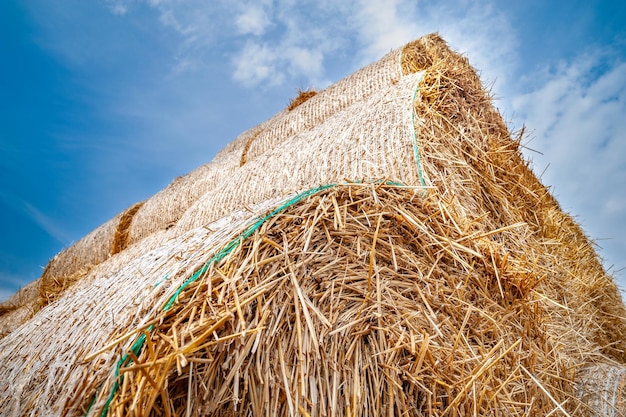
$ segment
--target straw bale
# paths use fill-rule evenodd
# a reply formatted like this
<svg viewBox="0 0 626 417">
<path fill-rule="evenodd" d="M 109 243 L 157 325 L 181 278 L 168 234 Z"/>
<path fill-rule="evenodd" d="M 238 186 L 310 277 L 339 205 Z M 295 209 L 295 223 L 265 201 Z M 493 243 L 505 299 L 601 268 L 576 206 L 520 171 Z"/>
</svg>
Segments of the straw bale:
<svg viewBox="0 0 626 417">
<path fill-rule="evenodd" d="M 42 300 L 45 304 L 57 298 L 74 283 L 89 272 L 92 268 L 107 259 L 111 254 L 113 244 L 119 221 L 123 216 L 123 212 L 116 216 L 88 234 L 80 240 L 53 257 L 46 267 L 40 279 L 39 292 Z"/>
<path fill-rule="evenodd" d="M 393 178 L 409 184 L 419 184 L 419 173 L 413 157 L 413 129 L 411 118 L 413 95 L 422 74 L 411 74 L 395 84 L 391 84 L 370 95 L 367 99 L 355 102 L 347 108 L 328 118 L 324 123 L 286 140 L 244 165 L 212 190 L 203 195 L 181 218 L 176 226 L 178 235 L 221 217 L 233 210 L 243 208 L 256 202 L 287 195 L 302 189 L 312 188 L 322 184 L 342 182 L 346 178 L 365 180 L 383 178 Z M 315 99 L 316 95 L 300 107 Z"/>
<path fill-rule="evenodd" d="M 397 49 L 385 55 L 382 59 L 359 70 L 325 89 L 301 104 L 289 112 L 284 113 L 255 137 L 246 150 L 245 160 L 250 161 L 270 150 L 276 148 L 278 144 L 302 132 L 324 123 L 329 118 L 344 109 L 357 102 L 364 100 L 372 94 L 397 82 L 403 74 L 400 64 L 402 49 Z"/>
<path fill-rule="evenodd" d="M 39 297 L 39 280 L 35 280 L 19 290 L 8 299 L 0 303 L 0 337 L 1 339 L 20 325 L 30 319 L 41 306 L 41 301 Z"/>
<path fill-rule="evenodd" d="M 187 279 L 265 211 L 246 213 L 192 232 L 132 261 L 113 277 L 97 276 L 91 285 L 80 285 L 55 304 L 45 307 L 30 324 L 0 341 L 0 362 L 11 365 L 29 349 L 14 342 L 26 331 L 32 343 L 50 336 L 41 322 L 54 323 L 57 333 L 69 334 L 53 348 L 40 349 L 34 369 L 19 373 L 8 365 L 0 381 L 16 378 L 17 384 L 0 383 L 9 392 L 0 409 L 26 413 L 48 410 L 58 414 L 83 415 L 93 396 L 99 394 L 88 415 L 98 415 L 113 392 L 110 415 L 153 414 L 183 415 L 190 408 L 199 416 L 266 415 L 549 415 L 599 415 L 579 398 L 576 370 L 590 357 L 598 358 L 591 340 L 578 347 L 582 354 L 572 355 L 561 348 L 562 334 L 552 334 L 550 304 L 543 292 L 547 284 L 541 264 L 525 259 L 526 248 L 541 246 L 540 239 L 519 223 L 491 231 L 486 213 L 459 214 L 434 190 L 425 195 L 420 188 L 380 184 L 348 184 L 320 192 L 275 214 L 227 256 L 207 266 L 194 282 Z M 111 371 L 151 322 L 144 347 L 133 354 L 137 359 L 120 364 L 124 381 L 115 391 Z M 50 387 L 50 376 L 41 371 L 42 366 L 52 367 L 54 385 Z M 176 293 L 176 301 L 168 311 L 161 310 Z M 104 298 L 111 302 L 103 305 L 93 301 Z M 264 209 L 282 205 L 273 200 Z M 88 314 L 90 321 L 75 320 Z M 570 312 L 562 310 L 561 321 Z"/>
</svg>

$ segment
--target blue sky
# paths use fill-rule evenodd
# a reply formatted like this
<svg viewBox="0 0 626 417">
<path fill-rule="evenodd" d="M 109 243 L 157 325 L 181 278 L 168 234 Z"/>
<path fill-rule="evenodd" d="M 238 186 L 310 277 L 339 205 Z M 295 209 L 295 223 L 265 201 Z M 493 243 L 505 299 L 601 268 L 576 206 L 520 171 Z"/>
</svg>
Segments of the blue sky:
<svg viewBox="0 0 626 417">
<path fill-rule="evenodd" d="M 244 1 L 164 0 L 2 0 L 0 9 L 0 300 L 39 276 L 50 258 L 125 208 L 156 193 L 174 179 L 211 160 L 216 153 L 239 134 L 283 109 L 299 88 L 323 88 L 414 38 L 437 31 L 457 50 L 467 55 L 497 98 L 496 104 L 513 130 L 525 125 L 529 132 L 526 155 L 566 211 L 577 217 L 587 234 L 597 241 L 600 253 L 623 289 L 626 283 L 626 239 L 626 5 L 621 1 L 421 1 L 383 0 L 309 1 L 279 0 Z"/>
</svg>

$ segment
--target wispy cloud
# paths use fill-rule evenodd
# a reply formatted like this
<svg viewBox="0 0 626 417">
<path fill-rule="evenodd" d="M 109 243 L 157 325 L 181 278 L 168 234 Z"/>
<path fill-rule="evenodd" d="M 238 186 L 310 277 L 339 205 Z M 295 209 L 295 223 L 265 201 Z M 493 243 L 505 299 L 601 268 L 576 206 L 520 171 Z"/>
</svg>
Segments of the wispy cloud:
<svg viewBox="0 0 626 417">
<path fill-rule="evenodd" d="M 456 2 L 418 3 L 408 0 L 354 0 L 342 2 L 318 1 L 295 2 L 287 0 L 254 2 L 242 1 L 221 2 L 140 0 L 133 3 L 156 9 L 162 27 L 172 30 L 181 37 L 174 69 L 179 72 L 200 70 L 203 66 L 203 56 L 215 47 L 215 42 L 232 42 L 233 79 L 247 86 L 255 86 L 265 82 L 277 86 L 289 79 L 304 80 L 311 85 L 328 83 L 324 64 L 338 54 L 358 58 L 358 66 L 374 61 L 392 49 L 420 36 L 432 32 L 441 32 L 449 42 L 462 52 L 470 54 L 473 62 L 492 80 L 503 78 L 507 72 L 504 68 L 512 64 L 512 49 L 515 45 L 514 33 L 507 19 L 488 0 L 475 2 L 461 9 Z M 108 0 L 112 13 L 131 14 L 130 1 Z"/>
<path fill-rule="evenodd" d="M 176 1 L 168 0 L 106 0 L 108 6 L 112 13 L 124 16 L 128 16 L 135 12 L 140 14 L 143 7 L 147 7 L 156 11 L 159 21 L 163 28 L 172 32 L 178 37 L 177 53 L 172 58 L 174 62 L 172 66 L 173 71 L 177 73 L 201 70 L 204 66 L 205 57 L 214 45 L 217 38 L 223 39 L 225 33 L 233 32 L 231 23 L 234 13 L 228 2 L 222 1 L 214 1 L 208 2 L 201 0 Z"/>
<path fill-rule="evenodd" d="M 60 227 L 59 227 L 55 221 L 43 213 L 31 204 L 23 200 L 24 212 L 47 233 L 61 244 L 67 246 L 72 240 L 68 233 L 67 233 Z"/>
<path fill-rule="evenodd" d="M 395 0 L 391 1 L 379 0 L 357 0 L 350 2 L 344 2 L 335 10 L 347 24 L 348 31 L 339 32 L 349 38 L 354 39 L 359 48 L 355 52 L 360 58 L 361 65 L 374 61 L 391 50 L 428 33 L 438 32 L 458 51 L 469 56 L 473 65 L 480 70 L 485 81 L 492 83 L 498 78 L 503 86 L 507 74 L 515 70 L 516 60 L 517 35 L 507 16 L 489 0 L 465 2 L 460 6 L 458 1 L 418 2 L 407 0 Z"/>
<path fill-rule="evenodd" d="M 249 41 L 233 60 L 235 67 L 233 78 L 245 85 L 249 86 L 253 86 L 263 82 L 271 86 L 279 85 L 284 81 L 284 76 L 282 72 L 278 70 L 279 60 L 279 56 L 274 49 L 266 45 L 257 43 L 252 41 Z"/>
<path fill-rule="evenodd" d="M 121 1 L 114 1 L 108 0 L 109 6 L 111 10 L 114 14 L 122 16 L 126 14 L 128 11 L 128 6 Z"/>
<path fill-rule="evenodd" d="M 303 6 L 288 2 L 281 2 L 279 6 L 265 9 L 263 13 L 263 26 L 258 26 L 258 30 L 245 32 L 253 37 L 248 37 L 243 48 L 233 54 L 232 62 L 234 67 L 233 79 L 247 86 L 254 86 L 265 82 L 271 86 L 281 85 L 287 80 L 298 80 L 317 87 L 325 87 L 329 82 L 325 76 L 325 59 L 331 53 L 337 51 L 346 34 L 340 30 L 331 31 L 333 27 L 331 22 L 338 18 L 333 8 L 318 7 L 310 4 Z M 241 20 L 243 15 L 237 16 L 237 25 L 242 29 Z M 315 15 L 316 19 L 312 22 L 311 15 Z M 272 31 L 266 31 L 271 25 Z M 257 11 L 254 16 L 258 20 Z M 320 24 L 320 19 L 325 24 Z"/>
</svg>

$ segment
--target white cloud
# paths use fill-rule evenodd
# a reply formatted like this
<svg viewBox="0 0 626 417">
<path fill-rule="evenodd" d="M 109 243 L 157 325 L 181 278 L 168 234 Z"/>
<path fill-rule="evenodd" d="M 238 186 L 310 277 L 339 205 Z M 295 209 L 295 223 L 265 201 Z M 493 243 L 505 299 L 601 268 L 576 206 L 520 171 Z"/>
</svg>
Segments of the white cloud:
<svg viewBox="0 0 626 417">
<path fill-rule="evenodd" d="M 243 11 L 236 17 L 235 22 L 237 28 L 240 34 L 246 35 L 247 34 L 251 34 L 257 36 L 262 36 L 270 25 L 272 23 L 266 13 L 260 5 L 250 4 L 243 7 Z"/>
<path fill-rule="evenodd" d="M 503 78 L 505 64 L 511 64 L 511 50 L 514 45 L 513 31 L 505 18 L 486 0 L 461 8 L 456 1 L 425 3 L 408 0 L 356 0 L 341 2 L 322 0 L 315 1 L 266 0 L 258 2 L 239 1 L 206 3 L 200 0 L 177 1 L 165 0 L 143 0 L 143 4 L 158 11 L 161 24 L 177 33 L 181 39 L 174 72 L 200 70 L 203 66 L 203 55 L 212 49 L 217 38 L 221 43 L 236 40 L 231 58 L 234 65 L 233 79 L 247 86 L 268 82 L 275 87 L 290 78 L 296 81 L 316 85 L 328 83 L 324 65 L 338 55 L 350 56 L 350 65 L 360 66 L 376 60 L 389 51 L 425 34 L 438 31 L 456 48 L 471 55 L 473 61 L 490 79 Z M 115 0 L 111 5 L 128 7 L 122 0 Z M 252 62 L 261 65 L 256 69 L 252 67 Z M 261 55 L 252 56 L 253 52 Z"/>
<path fill-rule="evenodd" d="M 164 26 L 173 28 L 176 31 L 182 34 L 185 34 L 185 32 L 189 32 L 191 30 L 189 28 L 185 28 L 178 20 L 171 9 L 164 9 L 161 13 L 159 20 Z"/>
<path fill-rule="evenodd" d="M 342 37 L 346 34 L 335 30 L 331 21 L 338 18 L 332 8 L 309 7 L 300 3 L 296 5 L 283 0 L 273 9 L 265 8 L 263 13 L 271 11 L 271 16 L 265 16 L 274 28 L 271 34 L 259 29 L 254 33 L 247 31 L 255 37 L 249 37 L 243 48 L 235 53 L 232 60 L 234 67 L 233 79 L 247 86 L 253 86 L 263 83 L 273 86 L 279 85 L 288 80 L 304 82 L 314 86 L 327 85 L 324 65 L 325 57 L 339 48 L 335 37 Z"/>
<path fill-rule="evenodd" d="M 252 86 L 265 81 L 271 85 L 277 85 L 282 83 L 283 77 L 282 73 L 278 72 L 276 68 L 278 58 L 274 50 L 265 45 L 252 42 L 247 42 L 243 49 L 234 59 L 235 71 L 232 77 L 245 85 Z"/>
<path fill-rule="evenodd" d="M 313 79 L 321 74 L 323 70 L 323 55 L 321 51 L 317 50 L 311 50 L 301 47 L 293 47 L 289 48 L 286 48 L 284 55 L 288 64 L 293 75 L 303 74 L 310 79 Z"/>
<path fill-rule="evenodd" d="M 449 6 L 437 12 L 447 14 L 448 18 L 437 29 L 444 38 L 456 49 L 468 57 L 471 63 L 480 73 L 482 81 L 487 85 L 495 84 L 494 88 L 502 95 L 509 94 L 508 85 L 511 79 L 511 75 L 517 71 L 518 64 L 516 51 L 518 46 L 518 40 L 515 31 L 507 17 L 489 2 L 474 2 L 467 8 Z M 433 11 L 430 16 L 436 15 Z"/>
<path fill-rule="evenodd" d="M 270 86 L 281 85 L 286 79 L 288 75 L 296 79 L 304 76 L 310 83 L 318 86 L 328 83 L 320 78 L 323 74 L 324 52 L 318 49 L 281 44 L 275 45 L 262 44 L 252 41 L 248 41 L 242 50 L 233 58 L 234 70 L 233 79 L 247 86 L 253 86 L 264 83 Z"/>
<path fill-rule="evenodd" d="M 389 1 L 385 0 L 359 0 L 354 6 L 352 24 L 363 47 L 363 61 L 368 62 L 376 60 L 391 50 L 401 46 L 417 37 L 420 31 L 416 21 L 419 17 L 415 2 L 396 0 Z"/>
<path fill-rule="evenodd" d="M 119 15 L 124 15 L 127 13 L 128 9 L 127 7 L 121 4 L 118 4 L 113 7 L 113 13 Z"/>
<path fill-rule="evenodd" d="M 235 68 L 233 79 L 247 86 L 253 86 L 263 83 L 270 86 L 275 86 L 283 83 L 287 73 L 293 77 L 304 76 L 311 80 L 316 79 L 323 73 L 323 54 L 317 50 L 311 50 L 301 47 L 294 46 L 290 47 L 274 46 L 274 47 L 249 41 L 233 60 Z"/>
<path fill-rule="evenodd" d="M 233 13 L 231 4 L 222 1 L 206 2 L 202 0 L 106 0 L 112 13 L 124 15 L 131 13 L 129 5 L 133 5 L 132 11 L 139 13 L 142 5 L 154 9 L 158 16 L 158 20 L 162 27 L 171 30 L 179 37 L 177 54 L 172 57 L 172 67 L 174 73 L 186 72 L 200 70 L 203 66 L 203 58 L 212 48 L 216 39 L 231 31 L 225 30 L 225 21 L 228 21 Z"/>
<path fill-rule="evenodd" d="M 496 89 L 503 93 L 502 87 L 506 87 L 509 74 L 516 71 L 518 62 L 516 58 L 517 38 L 515 31 L 507 16 L 493 5 L 492 1 L 487 0 L 471 2 L 448 1 L 428 2 L 416 2 L 408 0 L 358 0 L 341 9 L 352 33 L 346 35 L 355 37 L 360 47 L 361 64 L 372 62 L 391 50 L 419 37 L 436 31 L 455 49 L 469 57 L 473 66 L 478 69 L 484 82 L 489 86 L 497 80 Z"/>
</svg>

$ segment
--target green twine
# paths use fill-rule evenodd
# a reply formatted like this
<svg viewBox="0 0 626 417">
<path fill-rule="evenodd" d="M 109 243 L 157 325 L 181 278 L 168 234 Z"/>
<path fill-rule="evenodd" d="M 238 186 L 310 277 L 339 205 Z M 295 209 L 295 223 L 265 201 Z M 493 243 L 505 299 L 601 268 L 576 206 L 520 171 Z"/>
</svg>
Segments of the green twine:
<svg viewBox="0 0 626 417">
<path fill-rule="evenodd" d="M 246 239 L 249 237 L 266 221 L 290 206 L 298 203 L 315 194 L 337 185 L 338 184 L 326 184 L 303 192 L 296 195 L 268 214 L 260 218 L 237 237 L 231 241 L 208 261 L 180 286 L 163 307 L 162 311 L 167 311 L 173 306 L 181 292 L 208 270 L 211 265 L 220 261 L 229 254 Z M 120 369 L 128 362 L 133 360 L 127 352 L 117 363 L 115 370 L 115 379 L 109 395 L 100 415 L 100 417 L 106 416 L 110 407 L 112 401 L 123 380 L 123 376 L 120 375 Z M 143 333 L 133 344 L 130 349 L 133 354 L 138 357 L 145 342 L 147 333 Z M 153 330 L 154 324 L 147 328 L 148 333 Z M 87 414 L 93 404 L 93 400 L 87 411 Z"/>
<path fill-rule="evenodd" d="M 236 238 L 230 242 L 221 250 L 215 255 L 191 277 L 184 282 L 170 298 L 164 307 L 163 311 L 169 310 L 174 303 L 179 294 L 190 284 L 196 280 L 201 275 L 214 263 L 218 262 L 229 254 L 244 240 L 253 234 L 264 222 L 290 206 L 299 202 L 319 192 L 335 186 L 338 184 L 329 184 L 317 187 L 298 194 L 268 214 L 258 220 Z"/>
<path fill-rule="evenodd" d="M 414 91 L 412 105 L 412 139 L 414 154 L 415 159 L 418 171 L 420 182 L 423 187 L 426 187 L 426 183 L 424 178 L 417 140 L 417 134 L 415 129 L 416 115 L 414 104 L 417 98 L 417 94 L 419 93 L 419 82 L 423 79 L 424 73 L 422 72 L 418 80 Z"/>
</svg>

